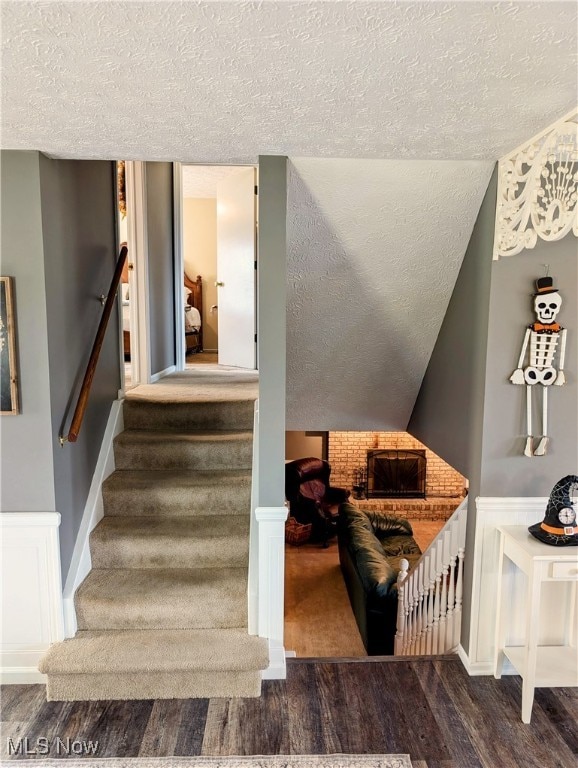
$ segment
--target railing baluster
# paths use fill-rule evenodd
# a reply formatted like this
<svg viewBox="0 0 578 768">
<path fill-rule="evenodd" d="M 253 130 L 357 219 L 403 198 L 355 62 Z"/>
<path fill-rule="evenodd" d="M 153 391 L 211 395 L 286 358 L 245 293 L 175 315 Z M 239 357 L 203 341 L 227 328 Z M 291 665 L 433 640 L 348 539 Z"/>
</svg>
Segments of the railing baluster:
<svg viewBox="0 0 578 768">
<path fill-rule="evenodd" d="M 465 550 L 462 546 L 458 551 L 458 562 L 456 588 L 456 601 L 454 616 L 455 628 L 453 640 L 454 648 L 459 645 L 461 638 L 462 601 L 463 593 L 463 568 L 464 562 Z"/>
<path fill-rule="evenodd" d="M 406 581 L 409 567 L 409 563 L 405 558 L 400 561 L 400 571 L 397 580 L 398 600 L 397 625 L 394 646 L 394 651 L 395 655 L 401 655 L 405 640 L 406 626 L 406 602 L 407 598 L 406 594 Z"/>
<path fill-rule="evenodd" d="M 449 574 L 448 597 L 447 627 L 446 638 L 446 651 L 452 650 L 454 646 L 455 628 L 454 624 L 455 620 L 455 569 L 457 560 L 457 556 L 452 555 L 450 558 Z"/>
<path fill-rule="evenodd" d="M 398 575 L 398 597 L 397 624 L 394 648 L 395 655 L 434 655 L 454 651 L 460 642 L 463 589 L 463 565 L 465 550 L 465 529 L 468 503 L 464 500 L 409 574 L 406 560 L 401 561 L 405 566 Z"/>
</svg>

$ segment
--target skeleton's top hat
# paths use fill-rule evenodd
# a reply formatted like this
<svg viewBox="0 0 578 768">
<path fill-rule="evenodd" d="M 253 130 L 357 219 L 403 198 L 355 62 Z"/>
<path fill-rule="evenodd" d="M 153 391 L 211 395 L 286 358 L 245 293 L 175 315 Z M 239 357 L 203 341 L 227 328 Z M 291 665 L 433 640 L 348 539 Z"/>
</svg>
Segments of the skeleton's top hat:
<svg viewBox="0 0 578 768">
<path fill-rule="evenodd" d="M 548 293 L 558 292 L 557 288 L 553 287 L 553 278 L 548 276 L 539 278 L 535 281 L 536 291 L 535 295 L 550 294 Z"/>
<path fill-rule="evenodd" d="M 556 483 L 550 495 L 545 514 L 544 520 L 529 527 L 529 532 L 544 543 L 556 546 L 578 546 L 578 527 L 576 519 L 576 513 L 573 507 L 570 495 L 572 488 L 578 486 L 578 475 L 568 475 Z"/>
</svg>

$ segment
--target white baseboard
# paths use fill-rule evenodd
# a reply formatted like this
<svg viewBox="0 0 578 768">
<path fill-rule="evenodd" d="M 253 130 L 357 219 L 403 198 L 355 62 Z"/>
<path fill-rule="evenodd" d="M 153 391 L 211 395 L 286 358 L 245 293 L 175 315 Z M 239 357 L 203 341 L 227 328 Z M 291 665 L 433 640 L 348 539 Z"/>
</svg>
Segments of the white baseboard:
<svg viewBox="0 0 578 768">
<path fill-rule="evenodd" d="M 64 638 L 60 555 L 58 529 L 60 522 L 60 513 L 50 512 L 1 513 L 0 521 L 2 553 L 1 562 L 2 604 L 2 633 L 0 649 L 0 681 L 4 684 L 22 684 L 44 682 L 44 678 L 38 671 L 37 666 L 41 657 L 50 645 Z"/>
<path fill-rule="evenodd" d="M 46 684 L 46 676 L 38 671 L 38 663 L 41 657 L 45 652 L 47 648 L 42 647 L 32 650 L 14 651 L 0 651 L 0 682 L 2 685 L 15 684 Z"/>
<path fill-rule="evenodd" d="M 278 642 L 273 640 L 269 640 L 269 665 L 261 674 L 262 680 L 279 680 L 286 679 L 286 659 L 284 646 Z"/>
<path fill-rule="evenodd" d="M 115 470 L 113 445 L 114 437 L 124 430 L 122 400 L 113 401 L 104 435 L 91 485 L 85 506 L 70 565 L 64 589 L 63 602 L 65 637 L 73 637 L 76 632 L 77 626 L 74 602 L 74 594 L 91 569 L 91 560 L 89 544 L 90 533 L 102 518 L 104 513 L 101 488 L 103 481 Z"/>
<path fill-rule="evenodd" d="M 177 371 L 176 365 L 173 365 L 157 373 L 151 375 L 150 379 L 150 383 L 154 383 L 158 381 L 164 377 Z"/>
<path fill-rule="evenodd" d="M 464 667 L 470 676 L 489 676 L 494 674 L 494 667 L 493 662 L 489 661 L 477 662 L 472 662 L 461 645 L 459 645 L 457 649 L 457 653 Z M 519 674 L 507 658 L 505 659 L 503 667 L 502 676 Z"/>
</svg>

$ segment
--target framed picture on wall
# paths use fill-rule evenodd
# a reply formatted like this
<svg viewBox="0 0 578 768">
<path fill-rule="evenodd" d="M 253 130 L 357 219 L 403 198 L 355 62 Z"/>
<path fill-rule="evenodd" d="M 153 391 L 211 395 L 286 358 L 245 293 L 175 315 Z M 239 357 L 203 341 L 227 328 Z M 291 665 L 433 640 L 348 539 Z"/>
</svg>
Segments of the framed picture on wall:
<svg viewBox="0 0 578 768">
<path fill-rule="evenodd" d="M 13 295 L 13 277 L 0 277 L 0 415 L 14 415 L 19 413 L 16 365 L 16 348 Z"/>
</svg>

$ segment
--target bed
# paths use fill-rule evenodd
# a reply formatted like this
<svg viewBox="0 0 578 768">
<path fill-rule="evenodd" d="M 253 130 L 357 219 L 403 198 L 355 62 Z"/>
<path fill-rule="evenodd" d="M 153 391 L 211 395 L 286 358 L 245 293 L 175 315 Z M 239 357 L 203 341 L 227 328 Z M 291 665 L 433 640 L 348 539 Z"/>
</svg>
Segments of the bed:
<svg viewBox="0 0 578 768">
<path fill-rule="evenodd" d="M 185 332 L 185 353 L 198 352 L 202 351 L 203 347 L 202 320 L 203 305 L 202 296 L 202 279 L 199 274 L 194 282 L 185 273 L 184 278 Z"/>
<path fill-rule="evenodd" d="M 183 288 L 184 308 L 184 322 L 183 326 L 185 339 L 185 348 L 186 354 L 199 352 L 203 349 L 202 326 L 202 279 L 199 275 L 194 281 L 184 274 Z M 125 264 L 121 278 L 121 288 L 123 335 L 124 360 L 130 360 L 130 301 L 128 287 L 128 264 Z"/>
</svg>

